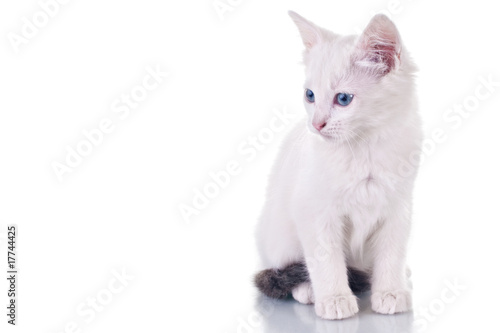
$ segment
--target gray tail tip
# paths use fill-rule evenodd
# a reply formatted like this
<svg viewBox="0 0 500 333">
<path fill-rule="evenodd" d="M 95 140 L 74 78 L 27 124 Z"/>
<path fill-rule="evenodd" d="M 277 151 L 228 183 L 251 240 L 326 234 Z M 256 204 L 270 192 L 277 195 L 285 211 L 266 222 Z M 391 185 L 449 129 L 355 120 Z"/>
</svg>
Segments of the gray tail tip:
<svg viewBox="0 0 500 333">
<path fill-rule="evenodd" d="M 269 269 L 263 270 L 256 274 L 254 278 L 254 285 L 265 295 L 272 298 L 282 299 L 287 297 L 295 286 L 301 283 L 308 281 L 308 274 L 307 269 L 304 263 L 293 263 L 281 269 Z"/>
<path fill-rule="evenodd" d="M 308 272 L 305 263 L 293 263 L 281 269 L 266 269 L 257 273 L 254 278 L 254 284 L 263 294 L 271 298 L 282 299 L 287 297 L 292 291 L 294 287 L 302 283 L 310 281 Z M 349 267 L 348 270 L 348 274 L 349 286 L 354 293 L 362 293 L 370 290 L 370 277 L 368 273 Z"/>
<path fill-rule="evenodd" d="M 290 291 L 283 288 L 280 282 L 278 271 L 273 269 L 267 269 L 259 272 L 255 275 L 254 279 L 254 283 L 257 288 L 265 295 L 272 298 L 282 299 L 287 297 Z"/>
</svg>

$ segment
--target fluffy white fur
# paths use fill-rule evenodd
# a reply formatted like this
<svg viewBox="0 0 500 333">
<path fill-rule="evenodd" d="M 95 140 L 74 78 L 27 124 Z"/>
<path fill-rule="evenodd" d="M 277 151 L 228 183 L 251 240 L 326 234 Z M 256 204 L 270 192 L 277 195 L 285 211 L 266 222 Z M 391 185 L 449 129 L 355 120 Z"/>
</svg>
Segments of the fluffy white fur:
<svg viewBox="0 0 500 333">
<path fill-rule="evenodd" d="M 295 13 L 290 12 L 305 45 L 304 58 L 306 73 L 304 89 L 311 89 L 315 95 L 315 103 L 304 102 L 307 116 L 286 138 L 270 177 L 267 198 L 257 230 L 258 247 L 264 264 L 269 268 L 281 268 L 291 263 L 305 261 L 312 282 L 298 285 L 293 292 L 294 298 L 303 303 L 315 303 L 316 315 L 329 319 L 339 319 L 352 316 L 358 311 L 357 300 L 348 286 L 347 266 L 368 272 L 371 276 L 373 311 L 388 314 L 410 310 L 411 306 L 411 295 L 406 273 L 405 256 L 410 229 L 413 185 L 417 169 L 401 171 L 400 166 L 411 157 L 417 160 L 422 138 L 414 87 L 414 73 L 416 69 L 402 43 L 396 27 L 385 15 L 378 15 L 373 18 L 361 36 L 340 36 L 317 26 Z M 333 102 L 335 95 L 342 92 L 353 94 L 354 98 L 348 106 L 342 107 Z M 326 126 L 319 131 L 312 124 L 326 121 Z"/>
</svg>

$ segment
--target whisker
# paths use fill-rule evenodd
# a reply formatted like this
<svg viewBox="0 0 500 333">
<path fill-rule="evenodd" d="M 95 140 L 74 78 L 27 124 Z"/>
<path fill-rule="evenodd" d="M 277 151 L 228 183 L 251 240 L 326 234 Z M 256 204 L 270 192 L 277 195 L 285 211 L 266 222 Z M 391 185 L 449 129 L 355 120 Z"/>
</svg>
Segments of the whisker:
<svg viewBox="0 0 500 333">
<path fill-rule="evenodd" d="M 356 163 L 357 164 L 358 164 L 353 150 L 350 143 L 349 138 L 345 135 L 342 136 L 345 138 L 350 149 L 354 160 Z"/>
<path fill-rule="evenodd" d="M 358 138 L 365 142 L 367 145 L 369 142 L 359 134 L 352 130 L 348 129 L 345 130 L 349 131 L 352 134 L 356 136 Z"/>
</svg>

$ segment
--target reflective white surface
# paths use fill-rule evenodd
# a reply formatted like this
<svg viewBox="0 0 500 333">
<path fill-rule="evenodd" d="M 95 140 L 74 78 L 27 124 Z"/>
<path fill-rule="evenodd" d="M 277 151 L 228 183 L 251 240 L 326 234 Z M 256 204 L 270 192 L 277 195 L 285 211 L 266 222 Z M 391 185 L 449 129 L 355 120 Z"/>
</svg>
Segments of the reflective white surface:
<svg viewBox="0 0 500 333">
<path fill-rule="evenodd" d="M 255 308 L 264 316 L 262 332 L 267 333 L 301 332 L 334 333 L 413 333 L 413 313 L 411 312 L 393 315 L 383 315 L 374 313 L 370 308 L 369 293 L 358 295 L 358 301 L 360 312 L 352 318 L 334 321 L 322 319 L 316 316 L 313 305 L 304 305 L 294 301 L 293 299 L 281 301 L 272 301 L 264 297 L 260 297 Z"/>
</svg>

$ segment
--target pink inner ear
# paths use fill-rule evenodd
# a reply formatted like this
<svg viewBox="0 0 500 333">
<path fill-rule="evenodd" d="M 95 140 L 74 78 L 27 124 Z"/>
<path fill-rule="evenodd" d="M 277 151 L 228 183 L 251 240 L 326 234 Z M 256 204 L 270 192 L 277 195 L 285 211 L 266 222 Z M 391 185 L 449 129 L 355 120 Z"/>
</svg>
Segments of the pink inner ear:
<svg viewBox="0 0 500 333">
<path fill-rule="evenodd" d="M 373 44 L 368 46 L 367 53 L 369 60 L 372 62 L 385 64 L 385 69 L 383 72 L 384 75 L 394 69 L 396 65 L 396 58 L 399 58 L 399 50 L 397 50 L 397 45 L 387 40 L 377 40 Z"/>
<path fill-rule="evenodd" d="M 393 23 L 387 17 L 376 16 L 363 33 L 361 37 L 360 46 L 364 53 L 363 58 L 374 66 L 380 74 L 384 75 L 386 74 L 395 68 L 399 59 L 401 47 L 399 35 Z"/>
</svg>

